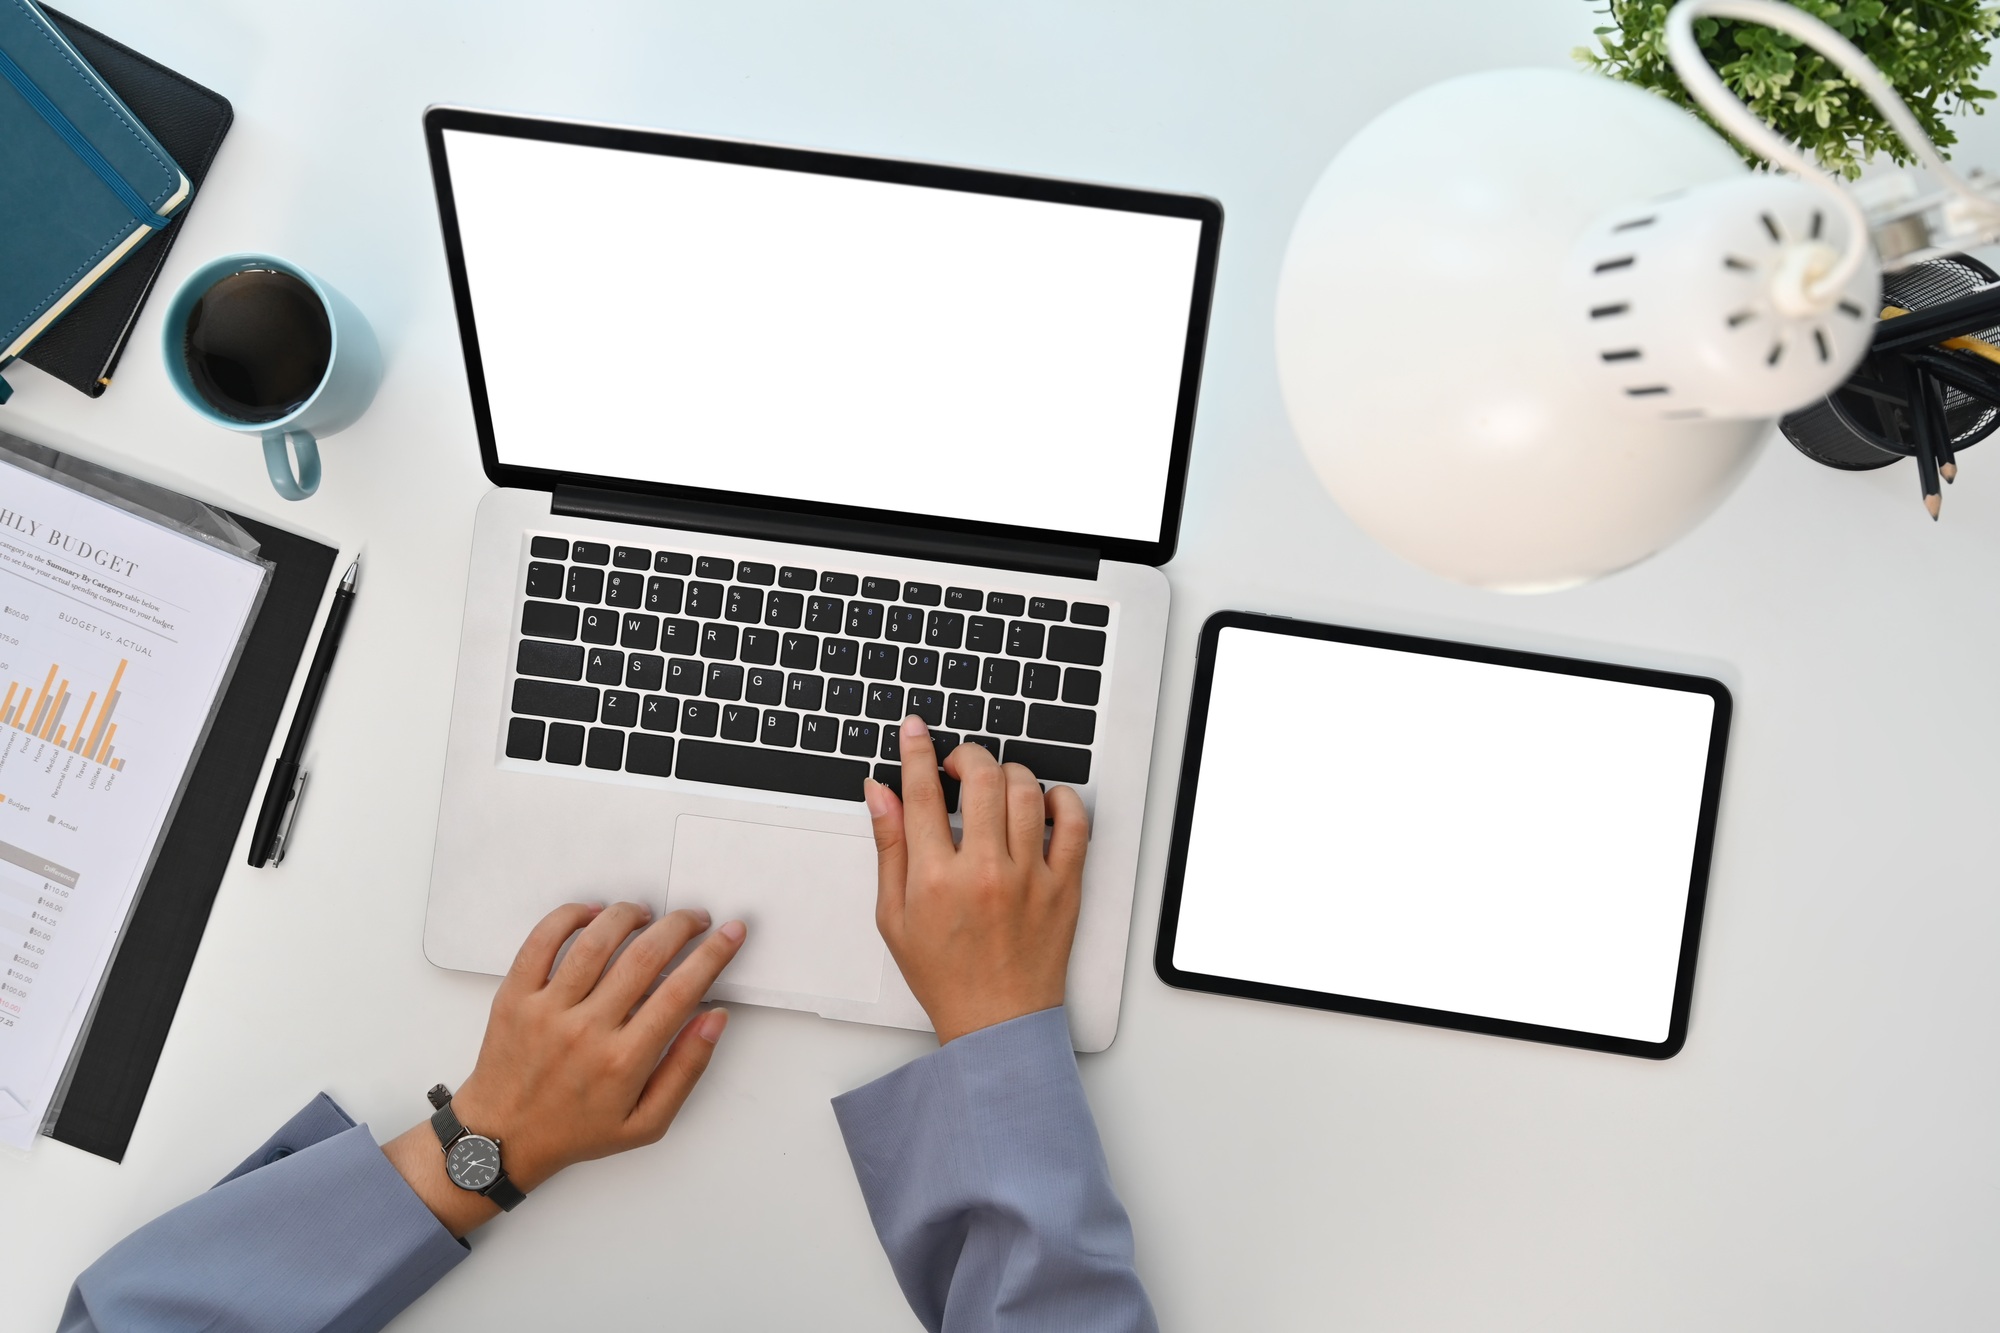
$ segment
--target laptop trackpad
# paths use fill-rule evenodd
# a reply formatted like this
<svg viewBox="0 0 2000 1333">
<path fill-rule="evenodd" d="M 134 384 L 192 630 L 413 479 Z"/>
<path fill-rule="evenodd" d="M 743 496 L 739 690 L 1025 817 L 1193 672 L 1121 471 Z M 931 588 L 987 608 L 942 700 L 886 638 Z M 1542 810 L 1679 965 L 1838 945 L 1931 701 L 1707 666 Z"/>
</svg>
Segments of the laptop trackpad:
<svg viewBox="0 0 2000 1333">
<path fill-rule="evenodd" d="M 739 918 L 749 927 L 745 945 L 722 979 L 739 985 L 873 1003 L 879 998 L 885 948 L 875 927 L 876 861 L 873 839 L 684 814 L 678 817 L 666 901 L 667 908 L 696 907 L 707 909 L 716 923 Z"/>
</svg>

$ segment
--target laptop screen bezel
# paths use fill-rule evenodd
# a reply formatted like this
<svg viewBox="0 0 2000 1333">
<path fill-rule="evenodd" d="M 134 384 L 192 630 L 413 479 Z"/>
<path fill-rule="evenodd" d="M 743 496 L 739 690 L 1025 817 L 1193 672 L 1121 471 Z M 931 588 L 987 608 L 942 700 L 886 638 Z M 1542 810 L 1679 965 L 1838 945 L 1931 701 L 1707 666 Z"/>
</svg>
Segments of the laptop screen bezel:
<svg viewBox="0 0 2000 1333">
<path fill-rule="evenodd" d="M 485 474 L 496 486 L 548 490 L 564 485 L 608 489 L 694 502 L 747 506 L 786 513 L 928 528 L 968 536 L 1086 548 L 1105 559 L 1161 566 L 1176 552 L 1214 284 L 1222 219 L 1221 205 L 1211 198 L 708 137 L 435 106 L 425 111 L 424 126 L 474 417 Z M 501 463 L 498 453 L 444 137 L 451 130 L 653 154 L 1192 219 L 1201 224 L 1158 540 L 1151 541 L 825 503 Z"/>
</svg>

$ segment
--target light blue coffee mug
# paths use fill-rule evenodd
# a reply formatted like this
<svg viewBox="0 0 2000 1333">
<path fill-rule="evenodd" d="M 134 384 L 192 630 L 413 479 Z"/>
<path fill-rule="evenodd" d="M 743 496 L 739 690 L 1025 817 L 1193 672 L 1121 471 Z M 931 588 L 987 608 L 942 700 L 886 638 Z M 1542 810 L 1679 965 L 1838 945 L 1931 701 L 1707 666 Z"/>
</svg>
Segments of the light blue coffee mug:
<svg viewBox="0 0 2000 1333">
<path fill-rule="evenodd" d="M 202 266 L 183 283 L 167 308 L 162 347 L 169 379 L 185 402 L 207 420 L 226 429 L 261 436 L 271 484 L 287 500 L 302 500 L 316 491 L 322 477 L 317 440 L 352 425 L 370 405 L 382 375 L 380 348 L 368 323 L 355 306 L 335 289 L 296 264 L 264 254 L 241 253 L 224 256 Z M 325 369 L 316 387 L 286 414 L 273 420 L 251 421 L 226 414 L 210 403 L 197 387 L 186 356 L 188 322 L 197 304 L 220 280 L 255 269 L 289 273 L 316 294 L 330 327 L 331 345 Z"/>
</svg>

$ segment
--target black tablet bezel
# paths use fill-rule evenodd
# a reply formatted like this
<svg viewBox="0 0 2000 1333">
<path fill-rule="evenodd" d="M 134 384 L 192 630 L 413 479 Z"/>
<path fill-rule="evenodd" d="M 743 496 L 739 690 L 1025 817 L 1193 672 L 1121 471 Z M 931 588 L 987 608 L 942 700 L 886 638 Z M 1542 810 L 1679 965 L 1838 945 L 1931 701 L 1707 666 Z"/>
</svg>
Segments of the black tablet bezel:
<svg viewBox="0 0 2000 1333">
<path fill-rule="evenodd" d="M 1721 682 L 1707 677 L 1234 611 L 1222 611 L 1211 616 L 1202 628 L 1154 957 L 1155 972 L 1165 984 L 1179 988 L 1653 1059 L 1668 1059 L 1685 1045 L 1732 707 L 1731 693 Z M 1666 1039 L 1658 1043 L 1184 971 L 1172 965 L 1186 862 L 1199 779 L 1211 688 L 1221 631 L 1230 627 L 1676 690 L 1709 696 L 1714 707 L 1669 1029 Z"/>
<path fill-rule="evenodd" d="M 425 112 L 424 127 L 484 472 L 496 486 L 549 490 L 564 485 L 617 490 L 706 503 L 742 505 L 803 515 L 906 525 L 918 516 L 925 527 L 964 535 L 1092 549 L 1105 559 L 1159 565 L 1172 559 L 1177 545 L 1212 300 L 1223 213 L 1220 204 L 1211 198 L 766 144 L 434 106 Z M 588 146 L 1193 219 L 1201 225 L 1176 415 L 1157 539 L 1151 541 L 931 516 L 505 464 L 499 460 L 443 135 L 448 130 Z"/>
</svg>

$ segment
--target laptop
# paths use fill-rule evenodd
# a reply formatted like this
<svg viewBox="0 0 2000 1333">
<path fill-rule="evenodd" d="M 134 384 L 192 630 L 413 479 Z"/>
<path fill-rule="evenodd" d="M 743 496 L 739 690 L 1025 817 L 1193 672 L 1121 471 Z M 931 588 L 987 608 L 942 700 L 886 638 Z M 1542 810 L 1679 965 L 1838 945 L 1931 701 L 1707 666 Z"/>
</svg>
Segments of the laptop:
<svg viewBox="0 0 2000 1333">
<path fill-rule="evenodd" d="M 941 751 L 973 744 L 1080 792 L 1093 825 L 1068 991 L 1074 1046 L 1102 1050 L 1116 1032 L 1169 601 L 1162 565 L 1175 550 L 1223 214 L 1208 198 L 845 154 L 437 107 L 424 119 L 474 418 L 490 490 L 477 509 L 425 930 L 426 956 L 443 968 L 502 974 L 534 922 L 561 901 L 635 899 L 659 912 L 692 905 L 749 923 L 748 943 L 710 997 L 903 1028 L 930 1026 L 875 930 L 876 867 L 862 780 L 900 785 L 899 719 L 924 716 Z"/>
</svg>

